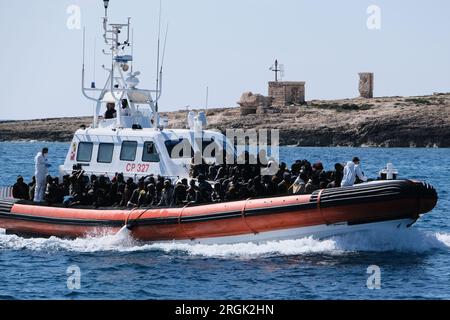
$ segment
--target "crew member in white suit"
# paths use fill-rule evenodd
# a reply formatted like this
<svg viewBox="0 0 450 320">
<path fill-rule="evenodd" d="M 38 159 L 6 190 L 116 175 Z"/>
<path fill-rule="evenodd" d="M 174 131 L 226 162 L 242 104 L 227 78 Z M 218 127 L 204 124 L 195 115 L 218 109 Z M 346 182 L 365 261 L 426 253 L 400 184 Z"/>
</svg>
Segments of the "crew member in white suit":
<svg viewBox="0 0 450 320">
<path fill-rule="evenodd" d="M 35 202 L 43 202 L 44 195 L 46 188 L 46 178 L 48 174 L 48 169 L 51 165 L 48 162 L 47 158 L 48 152 L 48 148 L 43 148 L 41 152 L 38 152 L 35 158 L 35 173 L 36 183 L 34 199 Z"/>
<path fill-rule="evenodd" d="M 362 172 L 360 165 L 360 160 L 358 157 L 354 157 L 352 161 L 347 162 L 346 166 L 344 167 L 343 178 L 341 184 L 342 188 L 344 186 L 353 186 L 357 177 L 364 182 L 368 180 L 367 178 Z"/>
</svg>

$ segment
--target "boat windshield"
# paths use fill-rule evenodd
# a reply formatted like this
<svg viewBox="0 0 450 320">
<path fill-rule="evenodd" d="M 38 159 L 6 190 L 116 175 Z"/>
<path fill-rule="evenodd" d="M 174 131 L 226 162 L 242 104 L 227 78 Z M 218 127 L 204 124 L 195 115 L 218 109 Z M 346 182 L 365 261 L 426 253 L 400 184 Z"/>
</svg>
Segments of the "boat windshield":
<svg viewBox="0 0 450 320">
<path fill-rule="evenodd" d="M 170 158 L 191 158 L 194 154 L 192 146 L 188 140 L 180 138 L 181 139 L 175 140 L 169 140 L 165 141 L 165 145 Z"/>
</svg>

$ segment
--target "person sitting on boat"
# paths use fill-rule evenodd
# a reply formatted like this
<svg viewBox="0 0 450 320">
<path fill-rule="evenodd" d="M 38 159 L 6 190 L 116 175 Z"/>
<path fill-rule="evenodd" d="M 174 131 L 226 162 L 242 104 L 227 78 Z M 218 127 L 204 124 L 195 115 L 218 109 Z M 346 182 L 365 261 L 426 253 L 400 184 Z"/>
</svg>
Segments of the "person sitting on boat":
<svg viewBox="0 0 450 320">
<path fill-rule="evenodd" d="M 36 183 L 34 199 L 35 202 L 41 202 L 43 201 L 46 188 L 46 180 L 48 173 L 48 169 L 50 165 L 47 160 L 48 148 L 44 147 L 41 152 L 38 152 L 35 158 L 35 171 Z"/>
<path fill-rule="evenodd" d="M 278 171 L 275 175 L 278 177 L 279 181 L 282 181 L 284 177 L 284 175 L 287 169 L 287 166 L 285 162 L 281 162 L 281 165 L 280 163 Z"/>
<path fill-rule="evenodd" d="M 264 176 L 265 195 L 270 196 L 272 196 L 276 195 L 277 190 L 278 180 L 277 176 Z"/>
<path fill-rule="evenodd" d="M 107 103 L 106 108 L 107 106 L 107 109 L 104 116 L 105 119 L 111 119 L 116 118 L 117 113 L 115 109 L 115 103 L 109 102 L 111 103 Z"/>
<path fill-rule="evenodd" d="M 234 201 L 239 200 L 239 195 L 238 193 L 239 185 L 238 183 L 234 184 L 235 183 L 231 182 L 226 192 L 225 191 L 225 196 L 224 196 L 226 201 Z"/>
<path fill-rule="evenodd" d="M 89 204 L 97 208 L 107 206 L 110 204 L 110 186 L 107 181 L 106 177 L 104 175 L 100 175 L 97 179 L 96 175 L 94 180 L 93 178 L 94 176 L 93 174 L 91 177 L 91 184 L 88 188 L 87 195 Z"/>
<path fill-rule="evenodd" d="M 240 187 L 238 191 L 240 200 L 246 200 L 250 198 L 254 198 L 255 196 L 251 189 L 253 183 L 252 179 L 249 179 L 247 183 L 244 183 L 239 186 Z"/>
<path fill-rule="evenodd" d="M 253 178 L 253 183 L 250 190 L 255 196 L 256 197 L 262 197 L 265 195 L 265 191 L 264 186 L 262 182 L 262 180 L 260 176 L 255 176 L 257 177 Z"/>
<path fill-rule="evenodd" d="M 97 196 L 98 184 L 97 176 L 94 174 L 92 174 L 89 179 L 89 182 L 86 187 L 87 193 L 87 199 L 89 204 L 93 204 L 95 201 Z"/>
<path fill-rule="evenodd" d="M 207 175 L 209 170 L 208 165 L 203 157 L 199 151 L 198 150 L 192 158 L 191 156 L 191 161 L 190 165 L 189 176 L 192 178 L 197 178 L 199 174 Z M 201 163 L 197 163 L 197 159 L 201 159 Z"/>
<path fill-rule="evenodd" d="M 145 195 L 146 193 L 145 188 L 145 184 L 144 180 L 140 180 L 138 183 L 138 188 L 134 190 L 132 194 L 130 199 L 127 204 L 128 207 L 137 207 L 141 205 L 144 201 Z"/>
<path fill-rule="evenodd" d="M 68 207 L 86 203 L 85 182 L 84 170 L 74 170 L 72 174 L 69 178 L 70 182 L 70 194 L 64 197 L 63 204 Z"/>
<path fill-rule="evenodd" d="M 336 163 L 334 167 L 335 169 L 332 174 L 332 180 L 327 186 L 327 188 L 335 188 L 341 186 L 341 183 L 343 178 L 343 174 L 344 166 L 340 163 Z"/>
<path fill-rule="evenodd" d="M 64 175 L 63 177 L 62 186 L 61 184 L 61 189 L 63 197 L 70 195 L 70 176 L 68 175 Z"/>
<path fill-rule="evenodd" d="M 199 194 L 199 193 L 198 189 L 196 185 L 196 181 L 193 179 L 191 179 L 189 183 L 189 187 L 187 190 L 186 201 L 184 202 L 188 203 L 192 203 L 195 204 L 199 202 L 199 200 L 201 197 Z"/>
<path fill-rule="evenodd" d="M 14 198 L 18 199 L 29 200 L 29 187 L 25 182 L 24 184 L 24 180 L 22 176 L 18 176 L 17 179 L 16 183 L 13 186 L 13 188 L 12 193 Z"/>
<path fill-rule="evenodd" d="M 187 187 L 188 189 L 187 183 L 187 179 L 184 178 L 184 179 L 177 181 L 176 186 L 175 184 L 173 199 L 174 197 L 174 205 L 177 206 L 183 205 L 187 195 Z"/>
<path fill-rule="evenodd" d="M 292 192 L 297 195 L 300 194 L 305 194 L 306 192 L 306 183 L 308 179 L 306 174 L 304 171 L 300 171 L 300 173 L 292 185 Z"/>
<path fill-rule="evenodd" d="M 156 178 L 156 182 L 155 184 L 157 196 L 157 202 L 158 204 L 161 199 L 161 198 L 164 187 L 165 178 L 161 176 L 158 175 Z"/>
<path fill-rule="evenodd" d="M 36 179 L 34 175 L 32 178 L 32 181 L 28 184 L 29 190 L 29 200 L 33 200 L 34 198 L 36 183 Z"/>
<path fill-rule="evenodd" d="M 61 194 L 59 191 L 59 179 L 57 178 L 53 179 L 49 174 L 47 177 L 47 184 L 45 193 L 44 198 L 49 204 L 53 204 L 61 202 L 60 200 Z"/>
<path fill-rule="evenodd" d="M 213 191 L 211 184 L 206 181 L 206 178 L 204 174 L 200 174 L 198 177 L 198 189 L 201 195 L 203 202 L 210 202 L 211 200 L 211 195 Z"/>
<path fill-rule="evenodd" d="M 319 189 L 320 181 L 319 171 L 313 171 L 310 178 L 305 186 L 305 188 L 306 194 L 310 194 Z"/>
<path fill-rule="evenodd" d="M 295 176 L 298 176 L 300 172 L 302 165 L 302 164 L 301 160 L 296 160 L 291 166 L 291 174 Z"/>
<path fill-rule="evenodd" d="M 114 206 L 119 206 L 122 200 L 125 189 L 125 182 L 124 177 L 122 173 L 117 173 L 113 179 L 110 190 L 110 198 L 109 202 Z"/>
<path fill-rule="evenodd" d="M 287 194 L 291 184 L 291 176 L 289 172 L 284 172 L 282 181 L 278 183 L 277 188 L 277 194 L 282 195 Z"/>
<path fill-rule="evenodd" d="M 126 207 L 128 204 L 134 191 L 137 187 L 132 178 L 128 178 L 126 182 L 125 188 L 122 197 L 120 204 L 121 207 Z"/>
<path fill-rule="evenodd" d="M 224 198 L 224 193 L 223 195 L 222 187 L 221 183 L 217 182 L 214 185 L 212 194 L 211 195 L 211 201 L 215 203 L 222 202 Z"/>
<path fill-rule="evenodd" d="M 314 163 L 312 166 L 313 171 L 318 172 L 320 174 L 324 169 L 322 162 L 318 161 L 319 162 Z"/>
<path fill-rule="evenodd" d="M 142 200 L 141 206 L 144 207 L 152 207 L 158 205 L 156 189 L 153 179 L 153 182 L 149 183 L 146 184 L 145 191 L 145 195 L 143 199 L 139 199 Z"/>
<path fill-rule="evenodd" d="M 173 205 L 174 193 L 174 189 L 170 179 L 168 179 L 164 181 L 164 187 L 162 191 L 160 202 L 159 201 L 158 206 L 167 207 L 172 207 Z"/>
<path fill-rule="evenodd" d="M 331 179 L 332 172 L 326 171 L 324 170 L 320 172 L 319 177 L 319 189 L 323 189 L 327 188 L 327 187 L 331 180 L 330 177 Z"/>
<path fill-rule="evenodd" d="M 341 184 L 342 187 L 347 186 L 353 186 L 357 178 L 364 182 L 368 180 L 369 179 L 363 175 L 360 165 L 360 160 L 358 157 L 354 157 L 351 161 L 347 162 L 346 166 L 344 168 L 343 174 L 343 178 Z"/>
</svg>

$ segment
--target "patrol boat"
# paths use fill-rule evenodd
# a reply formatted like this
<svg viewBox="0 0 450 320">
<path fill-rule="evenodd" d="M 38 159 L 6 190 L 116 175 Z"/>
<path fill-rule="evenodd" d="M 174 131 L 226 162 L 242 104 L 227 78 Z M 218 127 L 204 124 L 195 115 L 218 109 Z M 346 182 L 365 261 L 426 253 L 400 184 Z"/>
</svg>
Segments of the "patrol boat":
<svg viewBox="0 0 450 320">
<path fill-rule="evenodd" d="M 423 182 L 407 180 L 381 180 L 348 187 L 319 190 L 310 195 L 296 195 L 199 205 L 190 204 L 180 208 L 107 208 L 65 207 L 61 205 L 48 205 L 13 199 L 4 190 L 0 202 L 0 227 L 7 232 L 24 236 L 74 238 L 100 233 L 117 232 L 126 227 L 134 238 L 145 241 L 179 241 L 209 243 L 260 242 L 271 240 L 293 239 L 307 236 L 326 237 L 348 232 L 408 228 L 422 215 L 432 210 L 437 203 L 437 194 L 432 186 Z M 103 20 L 103 37 L 111 58 L 111 68 L 104 68 L 109 75 L 103 88 L 96 88 L 95 82 L 89 87 L 85 87 L 85 69 L 83 56 L 82 81 L 82 94 L 96 104 L 92 126 L 76 130 L 64 163 L 59 168 L 61 176 L 71 174 L 74 167 L 81 167 L 87 175 L 103 175 L 111 178 L 120 171 L 126 177 L 136 179 L 150 175 L 159 175 L 173 180 L 188 177 L 192 153 L 200 153 L 207 162 L 215 162 L 217 158 L 211 151 L 210 157 L 204 155 L 208 148 L 236 155 L 236 151 L 232 143 L 220 132 L 205 130 L 206 118 L 204 113 L 188 115 L 188 129 L 167 129 L 167 120 L 159 116 L 158 103 L 162 90 L 162 67 L 158 66 L 157 86 L 155 90 L 138 89 L 140 72 L 133 70 L 132 42 L 130 38 L 130 19 L 124 24 L 109 23 L 107 13 L 108 1 L 105 1 L 105 16 Z M 109 110 L 102 119 L 100 113 L 106 105 Z"/>
</svg>

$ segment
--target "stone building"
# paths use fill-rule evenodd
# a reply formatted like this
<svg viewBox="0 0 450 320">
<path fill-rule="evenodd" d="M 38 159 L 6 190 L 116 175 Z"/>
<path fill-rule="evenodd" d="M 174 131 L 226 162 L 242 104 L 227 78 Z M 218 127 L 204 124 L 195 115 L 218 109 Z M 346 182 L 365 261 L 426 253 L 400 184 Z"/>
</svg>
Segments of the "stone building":
<svg viewBox="0 0 450 320">
<path fill-rule="evenodd" d="M 277 107 L 282 106 L 293 104 L 305 104 L 305 82 L 279 81 L 272 81 L 268 83 L 268 95 L 272 100 L 272 105 Z"/>
</svg>

